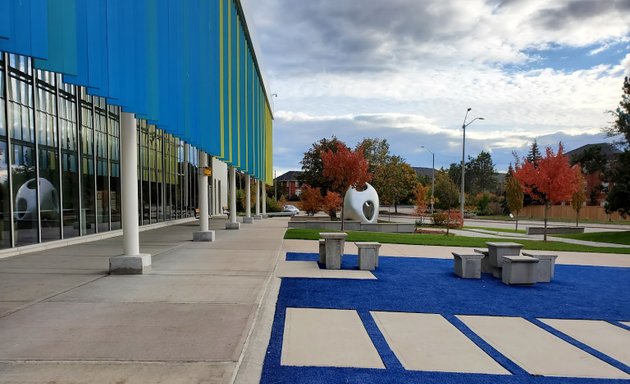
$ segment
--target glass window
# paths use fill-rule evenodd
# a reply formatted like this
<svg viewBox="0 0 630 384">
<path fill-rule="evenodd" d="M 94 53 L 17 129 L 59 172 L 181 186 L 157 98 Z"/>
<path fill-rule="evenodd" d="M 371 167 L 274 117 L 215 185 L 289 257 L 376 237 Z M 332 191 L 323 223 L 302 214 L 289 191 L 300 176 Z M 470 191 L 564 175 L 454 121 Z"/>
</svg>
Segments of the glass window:
<svg viewBox="0 0 630 384">
<path fill-rule="evenodd" d="M 80 216 L 79 196 L 78 151 L 78 139 L 77 134 L 75 88 L 72 86 L 61 82 L 61 76 L 57 74 L 59 82 L 59 120 L 61 135 L 62 163 L 62 192 L 63 230 L 64 238 L 70 238 L 80 236 L 80 224 L 79 220 Z"/>
<path fill-rule="evenodd" d="M 120 134 L 119 109 L 110 105 L 108 108 L 109 114 L 109 139 L 108 143 L 110 163 L 110 190 L 109 195 L 110 199 L 111 219 L 111 229 L 113 230 L 121 228 L 121 217 L 120 180 Z"/>
<path fill-rule="evenodd" d="M 48 72 L 42 71 L 37 71 L 38 80 L 37 85 L 37 122 L 39 157 L 39 170 L 40 178 L 39 182 L 41 229 L 42 242 L 61 239 L 60 206 L 60 180 L 58 162 L 59 164 L 57 141 L 57 135 L 55 90 L 42 80 L 49 79 Z"/>
<path fill-rule="evenodd" d="M 0 136 L 0 249 L 11 247 L 10 238 L 10 204 L 8 179 L 7 150 L 7 141 Z M 4 103 L 0 104 L 0 109 L 4 109 Z"/>
<path fill-rule="evenodd" d="M 93 106 L 92 101 L 92 97 L 86 94 L 85 90 L 82 87 L 81 94 L 81 149 L 81 194 L 82 198 L 81 217 L 81 233 L 82 235 L 95 233 L 96 229 L 95 195 L 94 154 Z"/>
</svg>

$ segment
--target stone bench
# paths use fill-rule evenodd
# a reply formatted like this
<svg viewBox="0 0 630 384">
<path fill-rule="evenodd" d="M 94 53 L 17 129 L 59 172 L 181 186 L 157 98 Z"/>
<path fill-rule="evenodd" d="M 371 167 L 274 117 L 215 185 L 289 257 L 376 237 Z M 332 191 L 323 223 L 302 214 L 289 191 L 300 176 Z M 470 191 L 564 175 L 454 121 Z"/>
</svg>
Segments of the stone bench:
<svg viewBox="0 0 630 384">
<path fill-rule="evenodd" d="M 491 269 L 489 272 L 491 272 L 495 278 L 501 278 L 502 274 L 501 269 L 504 256 L 519 256 L 523 245 L 521 244 L 510 242 L 487 242 L 486 244 L 488 247 L 488 262 Z"/>
<path fill-rule="evenodd" d="M 550 282 L 554 278 L 555 268 L 555 263 L 558 255 L 546 254 L 534 254 L 523 252 L 522 254 L 525 256 L 532 257 L 538 259 L 539 261 L 536 268 L 536 278 L 537 282 Z"/>
<path fill-rule="evenodd" d="M 524 256 L 502 256 L 502 282 L 509 285 L 516 284 L 531 285 L 537 283 L 537 265 L 540 261 L 534 257 Z"/>
<path fill-rule="evenodd" d="M 455 252 L 451 252 L 454 258 L 454 273 L 458 276 L 464 278 L 477 279 L 481 279 L 481 268 L 482 260 L 485 256 L 482 254 L 460 254 Z"/>
<path fill-rule="evenodd" d="M 492 268 L 490 264 L 489 263 L 489 253 L 488 249 L 474 249 L 474 252 L 480 254 L 484 255 L 484 258 L 482 258 L 481 263 L 481 273 L 492 273 Z"/>
<path fill-rule="evenodd" d="M 325 256 L 324 255 L 326 269 L 341 269 L 341 258 L 344 252 L 345 240 L 348 234 L 341 232 L 337 232 L 325 233 L 323 232 L 319 234 L 321 238 L 324 242 Z M 321 250 L 320 252 L 320 259 L 321 257 Z"/>
<path fill-rule="evenodd" d="M 561 227 L 555 226 L 557 227 L 547 227 L 546 231 L 548 235 L 559 234 L 573 234 L 584 233 L 585 227 Z M 545 232 L 545 227 L 527 227 L 527 235 L 543 235 Z"/>
<path fill-rule="evenodd" d="M 373 270 L 378 267 L 379 249 L 381 246 L 381 244 L 377 242 L 354 242 L 358 249 L 358 262 L 360 270 Z"/>
</svg>

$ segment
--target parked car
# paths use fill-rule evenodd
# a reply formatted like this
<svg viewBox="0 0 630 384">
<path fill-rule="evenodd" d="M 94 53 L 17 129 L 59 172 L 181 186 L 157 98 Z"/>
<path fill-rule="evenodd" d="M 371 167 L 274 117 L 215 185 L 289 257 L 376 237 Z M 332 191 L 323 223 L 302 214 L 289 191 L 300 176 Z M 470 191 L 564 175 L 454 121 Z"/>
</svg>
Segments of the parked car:
<svg viewBox="0 0 630 384">
<path fill-rule="evenodd" d="M 283 212 L 288 212 L 293 214 L 294 215 L 300 214 L 299 213 L 299 209 L 293 205 L 284 205 L 282 211 Z"/>
</svg>

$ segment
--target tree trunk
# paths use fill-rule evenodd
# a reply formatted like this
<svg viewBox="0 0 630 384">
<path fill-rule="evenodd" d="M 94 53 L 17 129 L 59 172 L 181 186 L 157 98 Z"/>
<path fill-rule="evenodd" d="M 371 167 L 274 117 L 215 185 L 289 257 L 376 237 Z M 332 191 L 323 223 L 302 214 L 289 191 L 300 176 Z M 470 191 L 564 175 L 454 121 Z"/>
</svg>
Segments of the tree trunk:
<svg viewBox="0 0 630 384">
<path fill-rule="evenodd" d="M 580 226 L 579 225 L 579 210 L 577 210 L 576 213 L 576 227 Z"/>
<path fill-rule="evenodd" d="M 397 208 L 397 204 L 395 201 L 394 205 L 395 209 L 395 214 L 398 214 Z"/>
<path fill-rule="evenodd" d="M 515 232 L 519 231 L 518 230 L 518 210 L 516 213 L 516 219 Z"/>
<path fill-rule="evenodd" d="M 344 226 L 345 214 L 344 216 L 345 210 L 345 204 L 342 203 L 341 216 L 341 231 L 344 231 Z M 345 196 L 346 195 L 342 196 L 342 201 L 345 201 Z"/>
<path fill-rule="evenodd" d="M 549 203 L 545 202 L 544 211 L 544 240 L 546 243 L 547 239 L 547 229 L 548 215 Z"/>
</svg>

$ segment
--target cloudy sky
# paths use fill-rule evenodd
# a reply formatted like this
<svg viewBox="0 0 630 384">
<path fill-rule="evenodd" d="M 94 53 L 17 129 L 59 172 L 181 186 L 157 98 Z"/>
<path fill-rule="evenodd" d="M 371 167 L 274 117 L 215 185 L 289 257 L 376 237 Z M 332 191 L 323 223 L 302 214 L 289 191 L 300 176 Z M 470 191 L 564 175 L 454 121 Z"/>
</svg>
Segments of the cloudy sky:
<svg viewBox="0 0 630 384">
<path fill-rule="evenodd" d="M 413 166 L 431 166 L 431 154 L 419 147 L 424 146 L 434 152 L 437 169 L 462 160 L 462 123 L 468 107 L 473 108 L 468 118 L 485 117 L 485 121 L 476 121 L 466 129 L 466 155 L 476 156 L 481 150 L 490 151 L 498 170 L 506 171 L 514 150 L 523 156 L 534 139 L 543 145 L 555 145 L 561 140 L 568 151 L 588 143 L 609 141 L 601 131 L 612 120 L 606 111 L 616 108 L 620 100 L 623 77 L 630 74 L 630 0 L 249 0 L 249 19 L 260 46 L 259 58 L 266 72 L 270 93 L 274 93 L 274 165 L 279 175 L 288 170 L 299 170 L 302 156 L 316 140 L 335 135 L 352 147 L 364 137 L 388 139 L 392 153 L 402 156 Z"/>
</svg>

